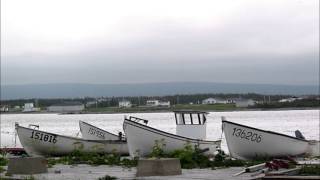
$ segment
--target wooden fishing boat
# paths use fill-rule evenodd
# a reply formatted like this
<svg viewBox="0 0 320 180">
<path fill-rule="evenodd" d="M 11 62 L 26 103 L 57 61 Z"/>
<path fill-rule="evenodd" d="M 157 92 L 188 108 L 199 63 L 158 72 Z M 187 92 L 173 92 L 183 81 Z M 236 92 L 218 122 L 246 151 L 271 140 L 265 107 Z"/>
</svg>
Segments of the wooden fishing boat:
<svg viewBox="0 0 320 180">
<path fill-rule="evenodd" d="M 263 130 L 243 125 L 228 121 L 222 118 L 222 128 L 225 134 L 226 140 L 230 155 L 235 158 L 247 160 L 250 159 L 272 157 L 277 157 L 296 156 L 301 155 L 307 153 L 309 146 L 309 141 L 299 138 L 282 134 L 276 132 Z"/>
<path fill-rule="evenodd" d="M 92 140 L 120 140 L 124 139 L 124 138 L 121 132 L 117 135 L 109 132 L 83 121 L 79 121 L 79 125 L 81 134 L 82 134 L 82 138 Z"/>
<path fill-rule="evenodd" d="M 75 137 L 60 135 L 39 130 L 35 128 L 31 128 L 23 127 L 16 123 L 15 128 L 20 141 L 27 154 L 31 156 L 50 156 L 67 155 L 75 150 L 79 150 L 83 152 L 111 153 L 128 154 L 127 144 L 125 141 L 115 140 L 106 140 L 102 141 L 96 140 L 87 140 Z"/>
<path fill-rule="evenodd" d="M 185 111 L 183 112 L 175 112 L 176 121 L 178 134 L 173 134 L 156 129 L 146 125 L 147 120 L 134 117 L 125 118 L 123 125 L 124 131 L 126 135 L 128 144 L 129 151 L 130 155 L 134 157 L 139 156 L 141 157 L 149 155 L 152 151 L 154 146 L 158 146 L 164 150 L 164 152 L 171 152 L 178 149 L 183 149 L 187 145 L 191 145 L 192 148 L 198 147 L 199 149 L 203 151 L 205 155 L 213 154 L 220 148 L 221 142 L 220 140 L 214 141 L 203 140 L 203 139 L 198 137 L 203 137 L 203 132 L 193 131 L 189 129 L 195 129 L 202 130 L 206 123 L 205 113 L 196 111 Z M 140 123 L 142 119 L 145 123 L 145 124 Z M 184 133 L 184 136 L 179 135 Z M 188 132 L 192 134 L 187 135 Z"/>
</svg>

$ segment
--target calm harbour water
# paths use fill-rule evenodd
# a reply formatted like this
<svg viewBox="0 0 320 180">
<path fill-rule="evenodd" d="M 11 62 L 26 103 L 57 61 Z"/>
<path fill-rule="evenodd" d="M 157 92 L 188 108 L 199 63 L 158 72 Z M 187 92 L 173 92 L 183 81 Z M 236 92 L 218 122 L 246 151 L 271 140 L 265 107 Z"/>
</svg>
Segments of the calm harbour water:
<svg viewBox="0 0 320 180">
<path fill-rule="evenodd" d="M 175 133 L 175 122 L 173 113 L 129 113 L 125 114 L 86 114 L 70 115 L 48 114 L 1 114 L 1 147 L 14 147 L 15 144 L 14 125 L 17 121 L 20 125 L 27 126 L 30 124 L 35 124 L 40 126 L 40 130 L 42 130 L 65 135 L 75 136 L 79 135 L 79 120 L 85 121 L 111 132 L 117 133 L 122 130 L 122 123 L 125 116 L 134 116 L 149 120 L 148 125 L 171 133 Z M 225 112 L 212 112 L 208 115 L 207 134 L 207 139 L 212 140 L 216 140 L 221 138 L 221 116 L 225 116 L 227 120 L 254 127 L 277 132 L 293 136 L 295 130 L 299 129 L 306 138 L 319 140 L 319 118 L 320 110 L 289 110 L 287 111 L 247 111 Z M 224 136 L 222 136 L 222 149 L 227 152 L 227 148 Z M 17 147 L 21 147 L 21 145 L 17 137 Z"/>
</svg>

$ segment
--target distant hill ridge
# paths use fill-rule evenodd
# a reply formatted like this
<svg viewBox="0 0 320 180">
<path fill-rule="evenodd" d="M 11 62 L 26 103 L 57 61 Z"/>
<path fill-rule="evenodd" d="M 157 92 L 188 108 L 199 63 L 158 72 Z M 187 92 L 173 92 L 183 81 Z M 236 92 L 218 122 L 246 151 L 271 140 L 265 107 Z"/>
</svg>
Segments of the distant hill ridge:
<svg viewBox="0 0 320 180">
<path fill-rule="evenodd" d="M 260 84 L 246 84 L 224 83 L 196 82 L 169 82 L 167 83 L 153 83 L 131 84 L 56 84 L 39 84 L 17 85 L 1 85 L 1 99 L 4 100 L 12 99 L 43 98 L 66 98 L 85 97 L 114 96 L 158 96 L 180 94 L 211 93 L 251 93 L 268 94 L 272 95 L 277 94 L 290 94 L 294 95 L 311 94 L 318 94 L 319 92 L 318 86 L 314 85 L 282 85 Z"/>
</svg>

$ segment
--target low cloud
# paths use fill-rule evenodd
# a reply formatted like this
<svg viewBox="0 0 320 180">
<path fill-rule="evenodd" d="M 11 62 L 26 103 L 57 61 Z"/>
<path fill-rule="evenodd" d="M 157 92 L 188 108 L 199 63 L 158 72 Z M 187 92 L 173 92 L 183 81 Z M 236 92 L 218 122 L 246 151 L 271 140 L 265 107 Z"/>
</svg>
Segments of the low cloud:
<svg viewBox="0 0 320 180">
<path fill-rule="evenodd" d="M 118 83 L 194 81 L 244 83 L 293 84 L 298 85 L 307 84 L 316 85 L 319 81 L 319 1 L 306 1 L 247 1 L 235 2 L 231 5 L 215 1 L 193 2 L 176 1 L 172 3 L 165 1 L 157 6 L 144 1 L 139 1 L 130 8 L 124 7 L 120 4 L 93 4 L 88 5 L 86 0 L 79 2 L 79 7 L 74 7 L 74 14 L 70 9 L 72 4 L 67 3 L 62 9 L 60 14 L 53 16 L 51 12 L 60 6 L 58 2 L 50 5 L 41 3 L 36 9 L 32 4 L 40 2 L 34 1 L 24 5 L 30 8 L 17 8 L 17 0 L 3 3 L 6 8 L 1 19 L 5 24 L 1 36 L 2 49 L 1 58 L 1 84 L 50 83 Z M 139 6 L 144 4 L 149 6 Z"/>
</svg>

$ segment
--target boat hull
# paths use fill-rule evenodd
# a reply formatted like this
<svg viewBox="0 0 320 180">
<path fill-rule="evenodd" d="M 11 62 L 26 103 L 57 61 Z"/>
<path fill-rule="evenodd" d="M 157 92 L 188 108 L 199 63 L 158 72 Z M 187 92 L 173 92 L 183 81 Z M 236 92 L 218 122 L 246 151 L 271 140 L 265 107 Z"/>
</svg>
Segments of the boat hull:
<svg viewBox="0 0 320 180">
<path fill-rule="evenodd" d="M 79 138 L 72 137 L 55 134 L 42 131 L 34 129 L 23 127 L 16 124 L 16 130 L 20 141 L 27 154 L 31 156 L 54 156 L 67 155 L 75 150 L 79 150 L 83 152 L 111 153 L 128 154 L 127 146 L 126 142 L 122 141 L 105 141 L 87 140 Z"/>
<path fill-rule="evenodd" d="M 301 155 L 306 153 L 308 149 L 308 141 L 285 135 L 269 131 L 258 129 L 227 121 L 222 121 L 223 130 L 226 138 L 228 148 L 231 156 L 238 159 L 242 159 L 246 160 L 250 159 L 272 157 L 277 157 L 294 156 Z"/>
<path fill-rule="evenodd" d="M 188 138 L 169 133 L 146 126 L 142 124 L 125 119 L 123 126 L 124 126 L 124 131 L 127 137 L 129 152 L 132 157 L 136 157 L 138 156 L 142 157 L 147 156 L 151 153 L 154 146 L 158 143 L 162 149 L 166 152 L 171 152 L 178 149 L 182 149 L 189 144 L 193 147 L 197 146 L 201 149 L 209 149 L 203 154 L 214 154 L 220 147 L 222 141 L 206 141 Z"/>
<path fill-rule="evenodd" d="M 119 140 L 119 136 L 106 131 L 90 124 L 82 121 L 79 121 L 80 133 L 81 131 L 82 137 L 83 139 L 96 140 Z"/>
</svg>

